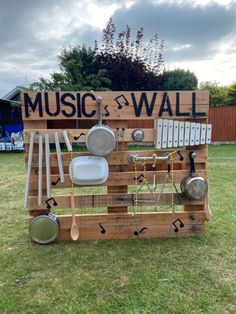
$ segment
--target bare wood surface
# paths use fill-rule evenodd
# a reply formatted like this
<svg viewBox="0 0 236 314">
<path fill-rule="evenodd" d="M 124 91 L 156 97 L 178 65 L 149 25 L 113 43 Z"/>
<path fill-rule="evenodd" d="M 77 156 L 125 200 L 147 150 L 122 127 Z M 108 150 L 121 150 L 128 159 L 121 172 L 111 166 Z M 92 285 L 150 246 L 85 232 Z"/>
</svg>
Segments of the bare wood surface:
<svg viewBox="0 0 236 314">
<path fill-rule="evenodd" d="M 111 172 L 109 175 L 108 180 L 100 186 L 113 186 L 115 187 L 127 185 L 135 185 L 135 177 L 134 172 Z M 166 175 L 166 171 L 149 171 L 146 175 L 147 180 L 149 183 L 153 182 L 153 175 L 156 174 L 156 179 L 159 184 L 161 184 L 164 182 Z M 173 173 L 175 183 L 180 183 L 183 178 L 189 175 L 189 170 L 174 170 Z M 66 188 L 71 187 L 71 182 L 69 174 L 65 174 L 65 181 L 62 185 L 60 182 L 53 188 Z M 38 175 L 31 175 L 31 182 L 30 189 L 34 191 L 37 187 L 36 184 L 38 179 Z M 206 179 L 206 172 L 207 171 L 203 170 L 198 171 L 198 175 Z M 59 178 L 59 173 L 51 175 L 51 181 L 54 182 Z M 142 177 L 140 177 L 138 183 L 140 185 L 143 183 L 142 178 L 143 171 L 140 171 L 137 175 Z M 43 174 L 43 186 L 44 186 L 46 178 Z"/>
<path fill-rule="evenodd" d="M 190 213 L 184 212 L 178 212 L 174 213 L 147 213 L 137 214 L 137 218 L 139 230 L 138 231 L 143 230 L 139 234 L 140 238 L 172 237 L 202 235 L 204 232 L 204 226 L 205 216 L 204 212 L 194 212 Z M 137 228 L 134 215 L 130 213 L 127 214 L 123 213 L 117 214 L 106 214 L 84 215 L 76 215 L 77 222 L 80 232 L 80 236 L 78 240 L 96 240 L 119 239 L 138 239 L 137 232 Z M 71 239 L 70 233 L 71 221 L 71 217 L 67 215 L 59 216 L 59 218 L 61 227 L 59 236 L 57 240 L 60 241 L 70 241 Z M 184 225 L 181 229 L 180 222 Z M 176 226 L 178 230 L 176 233 Z"/>
<path fill-rule="evenodd" d="M 120 207 L 134 206 L 135 200 L 135 193 L 122 193 L 117 191 L 117 193 L 101 194 L 88 194 L 74 195 L 75 204 L 75 208 L 96 208 L 109 206 Z M 150 193 L 149 191 L 145 193 L 140 193 L 138 196 L 138 204 L 140 207 L 145 206 L 170 205 L 172 200 L 172 192 L 165 192 L 161 195 L 158 205 L 157 203 L 157 199 L 159 195 L 159 192 Z M 180 192 L 178 196 L 175 192 L 173 195 L 175 205 L 190 205 L 195 206 L 204 205 L 205 201 L 204 199 L 200 200 L 190 200 L 184 197 L 184 195 Z M 54 195 L 57 205 L 51 207 L 54 209 L 70 208 L 70 195 Z M 29 209 L 37 211 L 46 208 L 46 202 L 47 198 L 45 195 L 42 200 L 42 206 L 37 208 L 37 196 L 31 196 L 29 199 Z"/>
<path fill-rule="evenodd" d="M 127 121 L 112 121 L 111 127 L 116 128 L 118 133 L 116 135 L 117 140 L 121 140 L 121 142 L 117 142 L 116 147 L 116 153 L 115 155 L 119 158 L 116 162 L 117 171 L 122 174 L 125 171 L 122 167 L 122 158 L 121 153 L 123 155 L 124 151 L 126 151 L 128 147 L 124 137 L 124 131 L 127 127 L 128 124 Z M 116 186 L 108 184 L 107 189 L 108 196 L 111 193 L 118 193 L 116 194 L 123 193 L 127 193 L 128 191 L 128 184 L 124 182 L 124 185 L 120 185 Z M 108 205 L 107 203 L 107 209 L 108 213 L 124 213 L 128 211 L 128 207 L 126 206 Z"/>
</svg>

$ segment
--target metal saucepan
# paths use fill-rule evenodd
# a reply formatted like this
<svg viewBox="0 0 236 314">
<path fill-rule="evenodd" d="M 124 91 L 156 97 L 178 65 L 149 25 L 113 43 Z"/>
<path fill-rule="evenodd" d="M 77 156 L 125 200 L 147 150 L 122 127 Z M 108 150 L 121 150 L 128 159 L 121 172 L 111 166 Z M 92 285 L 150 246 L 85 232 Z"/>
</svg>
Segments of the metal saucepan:
<svg viewBox="0 0 236 314">
<path fill-rule="evenodd" d="M 195 171 L 195 167 L 194 160 L 196 157 L 196 153 L 192 151 L 189 153 L 190 161 L 190 175 L 184 178 L 182 181 L 180 185 L 181 190 L 188 199 L 197 200 L 201 199 L 201 198 L 205 197 L 208 190 L 208 186 L 207 181 L 203 178 L 199 176 L 196 175 Z"/>
<path fill-rule="evenodd" d="M 94 155 L 101 156 L 105 156 L 109 154 L 115 149 L 116 145 L 116 139 L 115 135 L 113 131 L 110 127 L 107 126 L 102 124 L 102 116 L 101 107 L 102 97 L 98 95 L 97 99 L 98 111 L 98 118 L 99 116 L 98 124 L 91 128 L 87 134 L 86 140 L 86 144 L 88 151 L 92 153 Z"/>
<path fill-rule="evenodd" d="M 35 217 L 34 217 L 29 226 L 29 233 L 32 240 L 40 244 L 47 244 L 53 242 L 57 237 L 59 233 L 60 228 L 60 224 L 59 220 L 54 214 L 50 213 L 42 213 Z"/>
</svg>

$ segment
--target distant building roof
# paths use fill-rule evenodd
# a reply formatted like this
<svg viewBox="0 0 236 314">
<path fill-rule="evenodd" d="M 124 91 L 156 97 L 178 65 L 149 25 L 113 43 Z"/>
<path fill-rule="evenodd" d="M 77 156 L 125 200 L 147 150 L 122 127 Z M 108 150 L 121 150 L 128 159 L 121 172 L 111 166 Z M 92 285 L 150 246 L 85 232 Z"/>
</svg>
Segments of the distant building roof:
<svg viewBox="0 0 236 314">
<path fill-rule="evenodd" d="M 1 98 L 4 100 L 15 100 L 17 95 L 20 95 L 21 92 L 28 90 L 27 88 L 20 86 L 16 86 L 16 87 Z"/>
</svg>

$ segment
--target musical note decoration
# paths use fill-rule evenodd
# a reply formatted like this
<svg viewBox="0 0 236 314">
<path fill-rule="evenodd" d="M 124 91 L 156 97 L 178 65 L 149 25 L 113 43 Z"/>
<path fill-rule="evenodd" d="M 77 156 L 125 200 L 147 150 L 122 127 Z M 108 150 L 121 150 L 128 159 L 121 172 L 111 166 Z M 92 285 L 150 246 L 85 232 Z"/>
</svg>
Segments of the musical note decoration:
<svg viewBox="0 0 236 314">
<path fill-rule="evenodd" d="M 177 153 L 179 156 L 180 157 L 179 160 L 182 161 L 184 160 L 184 158 L 180 151 L 177 151 Z"/>
<path fill-rule="evenodd" d="M 134 235 L 138 236 L 140 234 L 145 230 L 149 229 L 145 227 L 142 228 L 142 229 L 134 231 Z"/>
<path fill-rule="evenodd" d="M 124 105 L 127 106 L 129 105 L 129 103 L 127 99 L 124 95 L 121 95 L 117 97 L 116 96 L 115 100 L 118 105 L 118 110 L 122 109 Z"/>
<path fill-rule="evenodd" d="M 52 185 L 54 186 L 58 185 L 57 184 L 60 180 L 60 179 L 59 177 L 56 181 L 52 181 Z"/>
<path fill-rule="evenodd" d="M 177 219 L 172 223 L 174 226 L 175 227 L 174 232 L 177 232 L 175 233 L 179 232 L 179 228 L 180 227 L 181 228 L 185 227 L 184 226 L 184 224 L 179 218 Z M 179 225 L 179 226 L 178 228 L 177 223 L 178 221 Z"/>
<path fill-rule="evenodd" d="M 144 175 L 143 174 L 139 175 L 136 179 L 136 177 L 134 177 L 134 180 L 136 180 L 140 183 L 144 182 L 143 181 Z"/>
<path fill-rule="evenodd" d="M 51 198 L 50 198 L 45 201 L 47 208 L 47 209 L 51 209 L 52 206 L 50 204 L 51 201 L 53 206 L 57 206 L 58 205 L 56 201 L 52 196 Z"/>
<path fill-rule="evenodd" d="M 101 230 L 100 232 L 103 234 L 107 233 L 106 232 L 105 228 L 102 226 L 102 223 L 99 223 L 99 228 L 100 226 Z"/>
<path fill-rule="evenodd" d="M 106 117 L 110 116 L 110 113 L 107 108 L 108 108 L 108 106 L 107 104 L 104 108 L 106 112 L 105 115 Z"/>
<path fill-rule="evenodd" d="M 78 140 L 81 136 L 85 136 L 85 133 L 82 132 L 79 136 L 74 136 L 74 140 L 77 141 L 78 141 Z"/>
</svg>

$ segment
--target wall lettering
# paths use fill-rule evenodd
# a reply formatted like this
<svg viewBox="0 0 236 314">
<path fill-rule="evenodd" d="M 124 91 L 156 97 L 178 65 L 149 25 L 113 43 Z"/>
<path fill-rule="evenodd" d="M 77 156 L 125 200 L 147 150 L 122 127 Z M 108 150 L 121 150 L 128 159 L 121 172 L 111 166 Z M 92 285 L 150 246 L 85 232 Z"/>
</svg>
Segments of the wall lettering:
<svg viewBox="0 0 236 314">
<path fill-rule="evenodd" d="M 103 116 L 107 119 L 118 119 L 147 118 L 151 118 L 155 119 L 160 117 L 188 117 L 197 118 L 207 116 L 208 94 L 203 92 L 186 91 L 184 92 L 178 91 L 162 92 L 164 91 L 130 92 L 109 92 L 60 92 L 25 92 L 22 97 L 24 118 L 28 118 L 61 119 L 94 119 L 97 115 L 97 108 L 96 97 L 101 94 L 102 98 L 102 110 Z M 201 92 L 200 97 L 197 95 Z M 200 106 L 199 108 L 199 101 L 201 101 Z"/>
</svg>

